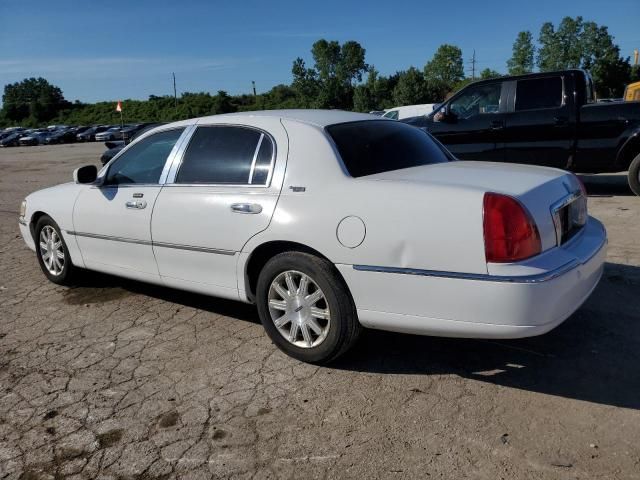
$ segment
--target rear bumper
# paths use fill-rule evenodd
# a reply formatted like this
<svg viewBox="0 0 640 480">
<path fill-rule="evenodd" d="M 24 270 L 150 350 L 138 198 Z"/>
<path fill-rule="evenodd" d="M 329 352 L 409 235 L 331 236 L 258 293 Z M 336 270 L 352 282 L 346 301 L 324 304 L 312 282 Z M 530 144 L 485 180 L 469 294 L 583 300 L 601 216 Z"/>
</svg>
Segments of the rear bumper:
<svg viewBox="0 0 640 480">
<path fill-rule="evenodd" d="M 381 267 L 337 265 L 352 292 L 361 324 L 365 327 L 409 333 L 440 336 L 484 338 L 514 338 L 540 335 L 556 327 L 578 309 L 596 287 L 601 276 L 606 255 L 606 233 L 601 223 L 591 218 L 582 233 L 566 245 L 545 254 L 544 263 L 552 263 L 552 256 L 560 260 L 558 267 L 543 270 L 513 266 L 518 275 L 507 275 L 504 267 L 499 274 L 472 275 L 405 269 L 389 269 Z"/>
</svg>

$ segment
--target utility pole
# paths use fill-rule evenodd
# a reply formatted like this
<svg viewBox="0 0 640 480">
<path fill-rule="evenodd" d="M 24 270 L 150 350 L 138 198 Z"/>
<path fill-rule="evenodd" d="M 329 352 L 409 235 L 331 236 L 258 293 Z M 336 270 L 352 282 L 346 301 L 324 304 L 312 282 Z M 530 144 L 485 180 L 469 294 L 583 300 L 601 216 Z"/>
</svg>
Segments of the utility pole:
<svg viewBox="0 0 640 480">
<path fill-rule="evenodd" d="M 471 60 L 472 70 L 472 80 L 475 80 L 475 75 L 476 57 L 476 53 L 474 48 L 473 53 L 473 55 Z"/>
<path fill-rule="evenodd" d="M 252 82 L 252 87 L 253 91 L 254 99 L 257 97 L 255 81 L 253 79 Z"/>
<path fill-rule="evenodd" d="M 176 112 L 177 110 L 177 100 L 176 81 L 175 74 L 176 73 L 172 72 L 173 80 L 174 99 L 175 106 Z"/>
</svg>

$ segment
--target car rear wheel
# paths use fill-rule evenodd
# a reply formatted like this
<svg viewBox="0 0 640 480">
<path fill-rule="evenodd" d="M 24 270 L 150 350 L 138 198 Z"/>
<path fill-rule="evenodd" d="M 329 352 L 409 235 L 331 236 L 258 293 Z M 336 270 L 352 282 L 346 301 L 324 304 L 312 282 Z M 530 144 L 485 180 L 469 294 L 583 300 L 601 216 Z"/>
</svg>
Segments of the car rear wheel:
<svg viewBox="0 0 640 480">
<path fill-rule="evenodd" d="M 628 179 L 629 185 L 631 189 L 636 195 L 640 196 L 640 155 L 639 153 L 631 163 L 628 172 Z"/>
<path fill-rule="evenodd" d="M 77 271 L 71 261 L 67 246 L 61 234 L 60 229 L 50 216 L 44 215 L 38 219 L 35 229 L 35 233 L 36 253 L 40 267 L 47 278 L 54 283 L 62 285 L 70 285 Z"/>
<path fill-rule="evenodd" d="M 357 318 L 355 306 L 345 283 L 331 263 L 326 260 L 306 253 L 296 252 L 286 252 L 277 255 L 267 262 L 260 273 L 257 286 L 257 304 L 260 317 L 264 327 L 273 342 L 283 351 L 292 357 L 305 362 L 321 364 L 330 362 L 345 352 L 355 343 L 362 328 Z"/>
</svg>

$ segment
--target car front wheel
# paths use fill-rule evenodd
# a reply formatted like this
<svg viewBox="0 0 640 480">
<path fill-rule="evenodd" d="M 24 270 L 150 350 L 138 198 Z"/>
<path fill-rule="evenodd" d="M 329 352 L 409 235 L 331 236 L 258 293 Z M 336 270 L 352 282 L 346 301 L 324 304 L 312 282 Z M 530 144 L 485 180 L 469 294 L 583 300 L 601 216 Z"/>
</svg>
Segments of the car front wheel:
<svg viewBox="0 0 640 480">
<path fill-rule="evenodd" d="M 35 229 L 35 233 L 36 253 L 40 267 L 47 278 L 54 283 L 62 285 L 70 285 L 77 269 L 72 264 L 68 250 L 60 231 L 59 227 L 51 217 L 44 215 L 38 219 Z"/>
<path fill-rule="evenodd" d="M 345 283 L 331 263 L 326 260 L 306 253 L 296 252 L 286 252 L 277 255 L 267 262 L 259 275 L 257 287 L 257 304 L 260 317 L 264 327 L 271 339 L 279 348 L 292 357 L 305 362 L 321 364 L 330 362 L 345 352 L 355 343 L 362 328 L 358 320 L 355 306 Z"/>
</svg>

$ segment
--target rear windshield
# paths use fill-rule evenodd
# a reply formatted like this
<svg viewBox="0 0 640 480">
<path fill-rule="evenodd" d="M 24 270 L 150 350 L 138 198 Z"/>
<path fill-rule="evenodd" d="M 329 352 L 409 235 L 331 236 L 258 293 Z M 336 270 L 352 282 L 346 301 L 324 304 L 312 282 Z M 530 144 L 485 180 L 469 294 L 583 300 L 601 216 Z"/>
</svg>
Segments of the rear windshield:
<svg viewBox="0 0 640 480">
<path fill-rule="evenodd" d="M 335 143 L 348 173 L 353 177 L 358 177 L 417 166 L 448 162 L 449 159 L 440 146 L 424 131 L 397 121 L 373 120 L 338 124 L 325 128 Z"/>
</svg>

